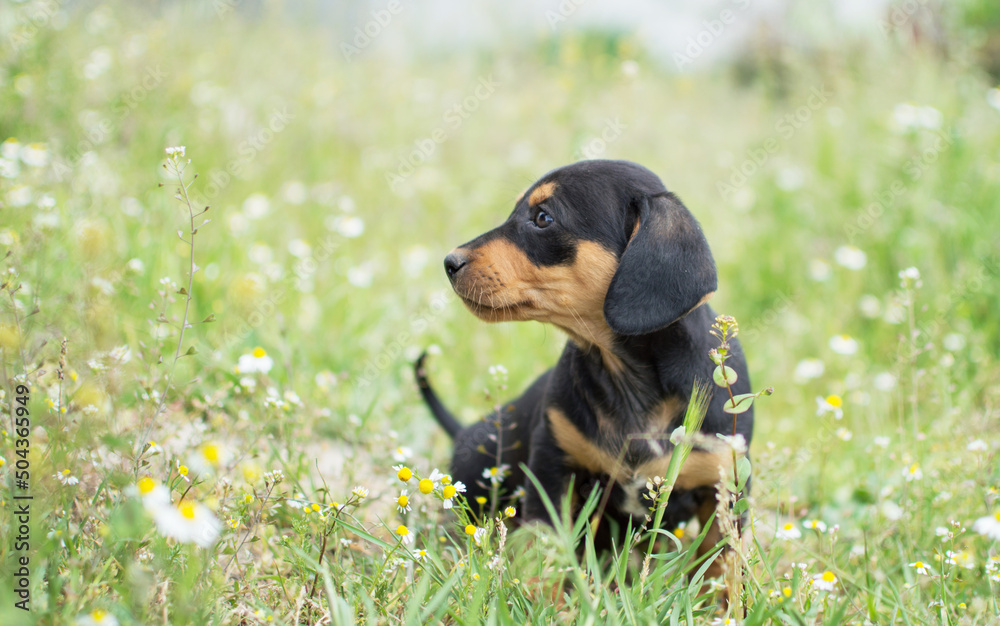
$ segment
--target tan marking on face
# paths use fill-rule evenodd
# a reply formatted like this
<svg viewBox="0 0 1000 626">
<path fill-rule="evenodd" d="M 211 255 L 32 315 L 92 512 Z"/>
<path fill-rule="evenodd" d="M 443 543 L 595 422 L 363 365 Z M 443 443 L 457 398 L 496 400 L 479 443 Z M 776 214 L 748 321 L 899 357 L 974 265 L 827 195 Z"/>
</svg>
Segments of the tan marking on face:
<svg viewBox="0 0 1000 626">
<path fill-rule="evenodd" d="M 596 242 L 579 241 L 575 261 L 571 265 L 535 266 L 518 246 L 506 239 L 497 238 L 470 252 L 467 266 L 453 286 L 466 305 L 475 315 L 488 322 L 533 320 L 555 324 L 567 332 L 572 340 L 585 349 L 593 345 L 601 349 L 607 367 L 613 371 L 621 370 L 621 362 L 612 354 L 613 334 L 603 316 L 604 298 L 618 265 L 617 256 Z"/>
<path fill-rule="evenodd" d="M 548 407 L 547 414 L 552 434 L 561 450 L 569 456 L 568 460 L 570 464 L 595 474 L 603 474 L 617 478 L 620 473 L 618 460 L 605 450 L 597 445 L 580 432 L 577 428 L 561 410 L 555 407 Z"/>
<path fill-rule="evenodd" d="M 552 182 L 546 182 L 536 187 L 531 193 L 529 197 L 529 206 L 533 207 L 551 197 L 555 191 L 557 187 L 556 183 Z"/>
</svg>

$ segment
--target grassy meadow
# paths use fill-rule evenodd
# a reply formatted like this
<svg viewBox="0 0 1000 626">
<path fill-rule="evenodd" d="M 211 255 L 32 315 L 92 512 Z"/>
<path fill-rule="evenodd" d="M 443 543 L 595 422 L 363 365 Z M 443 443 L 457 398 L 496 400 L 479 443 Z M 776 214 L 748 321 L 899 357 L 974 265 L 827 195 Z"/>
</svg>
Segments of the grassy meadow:
<svg viewBox="0 0 1000 626">
<path fill-rule="evenodd" d="M 550 32 L 542 17 L 530 45 L 450 55 L 418 52 L 396 59 L 363 47 L 345 59 L 337 33 L 263 3 L 254 18 L 223 3 L 24 3 L 0 7 L 0 436 L 0 624 L 302 624 L 395 623 L 1000 624 L 1000 323 L 1000 93 L 970 53 L 913 43 L 903 27 L 878 42 L 840 41 L 836 49 L 748 54 L 738 63 L 682 73 L 646 56 L 628 33 Z M 534 323 L 485 325 L 452 295 L 440 262 L 449 250 L 504 221 L 520 191 L 554 166 L 593 157 L 630 159 L 652 168 L 698 217 L 716 256 L 720 286 L 712 307 L 737 319 L 755 388 L 775 387 L 759 404 L 751 453 L 754 488 L 741 585 L 728 611 L 702 589 L 696 524 L 675 530 L 676 546 L 647 560 L 574 551 L 587 525 L 510 531 L 448 488 L 449 441 L 420 401 L 411 362 L 428 347 L 431 378 L 448 405 L 470 423 L 521 390 L 555 361 L 566 340 L 559 330 Z M 16 607 L 30 592 L 30 612 Z"/>
</svg>

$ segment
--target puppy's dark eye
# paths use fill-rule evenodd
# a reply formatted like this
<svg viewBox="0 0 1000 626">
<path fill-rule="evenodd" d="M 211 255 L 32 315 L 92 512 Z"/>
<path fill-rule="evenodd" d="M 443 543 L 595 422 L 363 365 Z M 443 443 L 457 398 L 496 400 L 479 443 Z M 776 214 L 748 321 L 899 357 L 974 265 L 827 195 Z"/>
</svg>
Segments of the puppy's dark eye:
<svg viewBox="0 0 1000 626">
<path fill-rule="evenodd" d="M 548 226 L 553 222 L 553 218 L 543 210 L 540 210 L 536 215 L 532 221 L 535 226 L 539 228 L 544 228 Z"/>
</svg>

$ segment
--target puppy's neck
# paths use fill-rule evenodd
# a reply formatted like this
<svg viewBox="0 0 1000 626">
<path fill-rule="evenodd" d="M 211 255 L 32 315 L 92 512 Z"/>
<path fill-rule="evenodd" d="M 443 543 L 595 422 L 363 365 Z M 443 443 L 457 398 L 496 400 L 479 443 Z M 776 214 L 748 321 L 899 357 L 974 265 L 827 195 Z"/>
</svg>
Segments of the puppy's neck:
<svg viewBox="0 0 1000 626">
<path fill-rule="evenodd" d="M 601 341 L 588 341 L 572 333 L 570 337 L 593 369 L 599 370 L 597 378 L 606 381 L 604 392 L 613 406 L 622 407 L 637 418 L 648 415 L 666 398 L 679 396 L 686 399 L 691 392 L 690 383 L 685 380 L 686 388 L 665 385 L 660 373 L 670 364 L 690 363 L 700 357 L 694 353 L 701 350 L 701 342 L 695 341 L 699 325 L 710 324 L 706 306 L 699 306 L 684 317 L 664 328 L 649 334 L 636 336 L 615 335 L 607 327 Z M 703 358 L 708 359 L 707 348 Z"/>
</svg>

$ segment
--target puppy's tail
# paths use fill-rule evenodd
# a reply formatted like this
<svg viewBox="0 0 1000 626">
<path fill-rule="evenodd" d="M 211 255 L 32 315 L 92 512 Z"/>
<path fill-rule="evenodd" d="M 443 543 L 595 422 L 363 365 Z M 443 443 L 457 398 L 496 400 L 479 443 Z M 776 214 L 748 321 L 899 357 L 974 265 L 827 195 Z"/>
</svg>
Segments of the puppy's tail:
<svg viewBox="0 0 1000 626">
<path fill-rule="evenodd" d="M 425 350 L 415 362 L 415 375 L 422 397 L 437 420 L 453 440 L 463 428 L 456 418 L 442 403 L 430 385 L 424 365 L 427 354 Z"/>
</svg>

